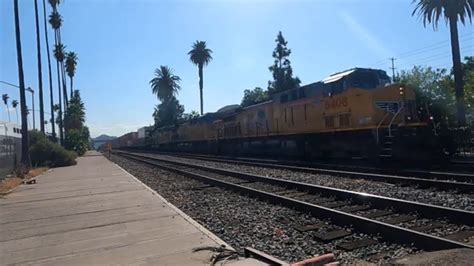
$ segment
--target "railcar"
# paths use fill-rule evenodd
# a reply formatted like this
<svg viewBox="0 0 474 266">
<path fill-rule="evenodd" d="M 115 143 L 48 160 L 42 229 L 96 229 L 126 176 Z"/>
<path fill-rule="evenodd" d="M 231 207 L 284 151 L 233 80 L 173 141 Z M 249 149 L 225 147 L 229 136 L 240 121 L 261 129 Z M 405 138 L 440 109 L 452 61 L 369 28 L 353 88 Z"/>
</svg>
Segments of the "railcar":
<svg viewBox="0 0 474 266">
<path fill-rule="evenodd" d="M 355 68 L 349 70 L 333 74 L 323 80 L 293 89 L 275 94 L 267 101 L 243 108 L 237 105 L 225 107 L 214 113 L 209 113 L 201 117 L 176 126 L 158 129 L 155 135 L 155 147 L 161 150 L 249 156 L 274 156 L 301 157 L 395 159 L 409 160 L 431 159 L 436 149 L 436 142 L 430 136 L 431 130 L 427 121 L 421 121 L 418 117 L 414 91 L 402 84 L 394 84 L 383 70 L 363 68 Z"/>
</svg>

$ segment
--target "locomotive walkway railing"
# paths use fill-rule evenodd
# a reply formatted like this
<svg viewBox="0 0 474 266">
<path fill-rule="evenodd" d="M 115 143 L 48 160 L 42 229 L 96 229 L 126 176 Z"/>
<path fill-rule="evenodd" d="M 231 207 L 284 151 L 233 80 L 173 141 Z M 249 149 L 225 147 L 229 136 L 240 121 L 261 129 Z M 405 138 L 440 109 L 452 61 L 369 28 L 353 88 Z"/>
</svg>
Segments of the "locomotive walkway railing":
<svg viewBox="0 0 474 266">
<path fill-rule="evenodd" d="M 379 130 L 381 126 L 385 120 L 390 114 L 389 110 L 388 112 L 388 107 L 386 111 L 387 112 L 383 118 L 382 119 L 377 126 L 376 131 L 376 139 L 378 145 L 379 143 Z"/>
</svg>

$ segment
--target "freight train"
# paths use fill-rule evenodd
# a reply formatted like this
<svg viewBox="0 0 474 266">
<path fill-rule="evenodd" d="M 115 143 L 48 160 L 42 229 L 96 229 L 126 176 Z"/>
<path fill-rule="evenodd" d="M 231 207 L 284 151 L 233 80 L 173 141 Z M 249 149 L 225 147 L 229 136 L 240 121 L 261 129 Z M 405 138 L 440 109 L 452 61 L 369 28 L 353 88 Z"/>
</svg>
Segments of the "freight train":
<svg viewBox="0 0 474 266">
<path fill-rule="evenodd" d="M 153 135 L 153 148 L 164 151 L 190 152 L 212 154 L 222 154 L 236 156 L 277 156 L 315 158 L 319 157 L 330 158 L 360 158 L 401 160 L 430 159 L 436 149 L 436 143 L 433 139 L 428 121 L 420 121 L 416 104 L 414 90 L 402 84 L 394 84 L 383 70 L 363 68 L 355 68 L 334 74 L 318 82 L 274 94 L 266 101 L 247 107 L 236 105 L 227 106 L 214 113 L 208 113 L 200 117 L 181 124 L 157 129 Z"/>
</svg>

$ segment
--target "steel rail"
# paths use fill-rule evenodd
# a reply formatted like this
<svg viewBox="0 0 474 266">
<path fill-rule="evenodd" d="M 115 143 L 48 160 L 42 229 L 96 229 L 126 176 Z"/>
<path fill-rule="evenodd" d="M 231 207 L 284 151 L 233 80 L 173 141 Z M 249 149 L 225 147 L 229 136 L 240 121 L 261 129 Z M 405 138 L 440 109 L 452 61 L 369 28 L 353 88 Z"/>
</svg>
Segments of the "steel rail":
<svg viewBox="0 0 474 266">
<path fill-rule="evenodd" d="M 335 196 L 342 200 L 350 200 L 359 204 L 369 204 L 381 209 L 390 207 L 395 209 L 400 212 L 405 213 L 416 212 L 428 218 L 438 219 L 443 217 L 454 223 L 474 226 L 474 212 L 434 205 L 381 196 L 372 194 L 341 189 L 301 182 L 252 174 L 217 168 L 213 168 L 201 165 L 170 160 L 134 153 L 125 153 L 132 156 L 136 156 L 140 157 L 177 165 L 194 168 L 206 171 L 248 180 L 273 184 L 314 194 L 320 194 L 326 196 Z"/>
<path fill-rule="evenodd" d="M 427 176 L 438 179 L 453 179 L 462 182 L 474 182 L 474 174 L 459 172 L 446 172 L 434 170 L 410 169 L 403 170 L 390 168 L 381 168 L 366 166 L 352 165 L 354 166 L 346 165 L 341 165 L 318 163 L 306 163 L 299 161 L 292 161 L 273 159 L 264 159 L 229 156 L 217 156 L 201 154 L 169 152 L 161 152 L 153 151 L 152 153 L 174 156 L 177 156 L 191 158 L 205 158 L 209 160 L 228 160 L 237 163 L 237 161 L 242 162 L 249 162 L 273 164 L 281 165 L 281 166 L 310 168 L 326 170 L 331 168 L 331 170 L 354 171 L 369 171 L 374 173 L 381 172 L 385 173 L 388 175 L 393 174 L 404 177 L 423 177 Z M 151 151 L 145 151 L 149 153 Z M 146 152 L 142 150 L 141 152 Z"/>
<path fill-rule="evenodd" d="M 397 184 L 415 184 L 423 188 L 428 188 L 433 187 L 442 190 L 457 190 L 461 192 L 474 192 L 474 183 L 440 180 L 426 178 L 399 176 L 395 175 L 360 172 L 341 170 L 296 166 L 284 164 L 277 164 L 278 162 L 270 163 L 272 162 L 264 162 L 253 159 L 222 159 L 209 156 L 187 155 L 173 155 L 176 156 L 186 158 L 212 161 L 225 163 L 240 164 L 251 166 L 270 168 L 285 170 L 297 171 L 314 174 L 325 174 L 345 177 L 387 182 Z M 474 175 L 465 174 L 466 179 L 474 181 Z M 438 172 L 433 172 L 431 173 L 435 174 Z M 419 174 L 424 173 L 420 171 Z"/>
<path fill-rule="evenodd" d="M 332 223 L 342 226 L 347 226 L 352 227 L 361 232 L 372 235 L 379 235 L 382 239 L 393 242 L 403 244 L 412 244 L 421 249 L 428 250 L 435 250 L 455 248 L 467 248 L 474 249 L 474 247 L 466 244 L 427 234 L 408 229 L 348 213 L 294 199 L 228 182 L 214 178 L 168 166 L 158 163 L 163 161 L 145 156 L 135 155 L 127 153 L 119 153 L 120 155 L 133 160 L 160 168 L 187 177 L 212 185 L 217 186 L 258 198 L 263 199 L 272 203 L 278 204 L 304 212 L 308 212 L 319 217 L 330 219 Z"/>
</svg>

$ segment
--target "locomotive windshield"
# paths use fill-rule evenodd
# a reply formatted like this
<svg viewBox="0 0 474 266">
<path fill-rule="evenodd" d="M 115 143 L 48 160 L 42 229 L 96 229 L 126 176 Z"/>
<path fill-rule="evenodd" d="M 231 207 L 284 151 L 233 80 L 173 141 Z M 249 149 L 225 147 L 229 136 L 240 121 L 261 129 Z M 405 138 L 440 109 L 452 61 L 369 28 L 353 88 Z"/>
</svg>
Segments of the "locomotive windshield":
<svg viewBox="0 0 474 266">
<path fill-rule="evenodd" d="M 351 88 L 374 89 L 385 85 L 390 83 L 390 79 L 384 71 L 380 70 L 357 68 L 346 71 L 334 74 L 327 78 L 322 81 L 330 88 L 331 93 L 336 94 L 341 92 L 346 89 Z"/>
<path fill-rule="evenodd" d="M 378 76 L 376 73 L 372 72 L 355 72 L 354 74 L 350 76 L 349 81 L 350 87 L 354 87 L 367 89 L 371 89 L 375 88 L 379 85 L 379 81 Z"/>
</svg>

